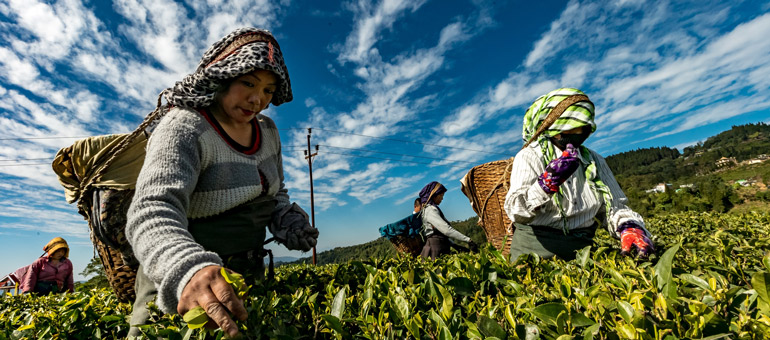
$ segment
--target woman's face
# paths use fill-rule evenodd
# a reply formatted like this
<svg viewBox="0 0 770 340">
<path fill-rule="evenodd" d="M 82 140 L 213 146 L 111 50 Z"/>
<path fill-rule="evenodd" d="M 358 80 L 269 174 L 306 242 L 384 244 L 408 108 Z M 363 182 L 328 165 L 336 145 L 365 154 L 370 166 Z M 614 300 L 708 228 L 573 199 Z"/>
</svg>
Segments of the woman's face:
<svg viewBox="0 0 770 340">
<path fill-rule="evenodd" d="M 59 260 L 64 257 L 66 253 L 66 249 L 59 249 L 49 256 L 52 260 Z"/>
<path fill-rule="evenodd" d="M 578 147 L 582 145 L 585 140 L 590 136 L 591 132 L 591 126 L 583 126 L 580 127 L 564 131 L 550 138 L 551 142 L 555 145 L 561 150 L 565 150 L 568 144 L 572 144 L 574 147 Z"/>
<path fill-rule="evenodd" d="M 441 193 L 441 194 L 434 196 L 433 200 L 436 205 L 438 205 L 443 201 L 444 193 Z"/>
<path fill-rule="evenodd" d="M 272 72 L 264 70 L 257 70 L 253 72 L 239 77 L 232 82 L 229 87 L 219 98 L 217 102 L 219 107 L 214 109 L 220 112 L 219 118 L 229 123 L 242 124 L 247 124 L 260 112 L 266 108 L 271 101 L 274 93 L 277 89 L 277 78 Z"/>
</svg>

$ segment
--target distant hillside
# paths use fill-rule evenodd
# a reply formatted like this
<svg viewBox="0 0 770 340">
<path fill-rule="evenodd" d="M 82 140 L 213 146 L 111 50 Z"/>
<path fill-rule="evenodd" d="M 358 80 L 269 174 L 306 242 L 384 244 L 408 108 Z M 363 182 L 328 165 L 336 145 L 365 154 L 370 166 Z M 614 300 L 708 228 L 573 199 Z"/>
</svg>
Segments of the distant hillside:
<svg viewBox="0 0 770 340">
<path fill-rule="evenodd" d="M 688 147 L 680 154 L 678 150 L 665 147 L 638 149 L 609 156 L 605 158 L 623 189 L 634 188 L 642 190 L 651 188 L 660 183 L 670 183 L 712 173 L 718 169 L 716 163 L 721 157 L 735 158 L 736 162 L 741 162 L 758 156 L 762 154 L 770 154 L 770 125 L 762 123 L 734 126 L 728 130 L 711 137 L 701 143 Z"/>
<path fill-rule="evenodd" d="M 646 217 L 662 214 L 683 211 L 706 211 L 727 212 L 738 204 L 761 209 L 767 200 L 766 185 L 770 184 L 770 161 L 756 164 L 746 164 L 742 162 L 764 155 L 770 155 L 770 126 L 763 123 L 736 126 L 695 145 L 685 148 L 681 154 L 675 149 L 664 147 L 633 150 L 606 157 L 608 164 L 613 171 L 618 182 L 629 198 L 631 208 Z M 754 184 L 755 189 L 744 189 L 742 185 L 735 183 L 739 180 L 745 180 Z M 722 157 L 730 158 L 729 166 L 718 167 L 717 163 Z M 662 183 L 667 183 L 662 188 L 666 192 L 648 192 Z"/>
<path fill-rule="evenodd" d="M 338 247 L 330 250 L 317 253 L 317 264 L 342 263 L 352 260 L 359 259 L 367 259 L 371 257 L 380 258 L 390 258 L 396 256 L 396 250 L 390 241 L 381 237 L 377 239 L 366 243 L 345 247 Z M 480 245 L 486 243 L 486 238 L 483 229 L 476 225 L 478 217 L 472 217 L 463 221 L 454 221 L 450 223 L 454 228 L 466 235 Z M 291 263 L 312 263 L 312 257 L 305 257 Z"/>
</svg>

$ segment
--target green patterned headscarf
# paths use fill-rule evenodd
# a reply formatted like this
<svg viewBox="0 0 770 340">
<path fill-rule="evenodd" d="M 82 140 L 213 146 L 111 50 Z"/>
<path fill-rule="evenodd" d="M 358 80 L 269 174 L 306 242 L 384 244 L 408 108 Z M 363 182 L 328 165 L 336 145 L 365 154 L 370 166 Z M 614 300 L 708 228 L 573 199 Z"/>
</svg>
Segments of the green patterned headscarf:
<svg viewBox="0 0 770 340">
<path fill-rule="evenodd" d="M 568 107 L 551 126 L 544 131 L 536 140 L 540 147 L 544 156 L 543 161 L 544 166 L 560 155 L 558 151 L 549 138 L 568 130 L 590 125 L 592 134 L 596 129 L 594 106 L 590 101 L 580 101 Z M 537 98 L 525 113 L 522 136 L 525 143 L 530 140 L 549 114 L 559 102 L 572 95 L 585 95 L 582 91 L 572 88 L 560 88 Z M 588 149 L 582 145 L 578 147 L 582 157 L 587 163 L 585 174 L 587 181 L 593 183 L 592 187 L 597 198 L 602 194 L 606 206 L 607 222 L 610 221 L 611 205 L 612 197 L 609 189 L 598 176 L 596 164 Z M 566 219 L 561 202 L 564 194 L 561 189 L 552 197 L 559 208 L 562 217 L 564 232 L 568 232 L 566 226 Z"/>
</svg>

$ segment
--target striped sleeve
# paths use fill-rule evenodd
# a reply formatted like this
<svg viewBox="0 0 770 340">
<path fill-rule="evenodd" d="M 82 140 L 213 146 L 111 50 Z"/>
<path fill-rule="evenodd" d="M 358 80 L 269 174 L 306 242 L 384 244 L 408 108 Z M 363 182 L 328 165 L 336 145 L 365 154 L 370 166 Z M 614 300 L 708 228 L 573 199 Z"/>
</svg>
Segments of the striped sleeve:
<svg viewBox="0 0 770 340">
<path fill-rule="evenodd" d="M 510 188 L 506 196 L 504 207 L 507 215 L 513 222 L 518 223 L 528 224 L 532 222 L 536 216 L 539 209 L 546 203 L 550 201 L 550 195 L 544 192 L 537 182 L 537 178 L 545 169 L 539 156 L 533 147 L 528 147 L 519 152 L 514 159 L 510 179 Z"/>
<path fill-rule="evenodd" d="M 612 196 L 610 220 L 606 225 L 609 232 L 614 238 L 620 238 L 617 229 L 621 224 L 627 222 L 633 222 L 642 228 L 647 236 L 650 237 L 652 236 L 646 228 L 644 221 L 641 215 L 635 212 L 628 207 L 628 199 L 620 187 L 607 163 L 603 157 L 591 150 L 592 156 L 597 167 L 598 174 L 604 183 L 610 190 Z M 601 217 L 603 214 L 599 214 Z"/>
</svg>

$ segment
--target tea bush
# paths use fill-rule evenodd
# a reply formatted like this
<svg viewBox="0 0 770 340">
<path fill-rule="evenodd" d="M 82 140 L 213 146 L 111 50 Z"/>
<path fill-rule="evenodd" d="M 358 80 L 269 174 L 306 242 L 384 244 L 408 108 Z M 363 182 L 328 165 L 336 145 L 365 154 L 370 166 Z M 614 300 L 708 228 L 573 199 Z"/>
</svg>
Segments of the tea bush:
<svg viewBox="0 0 770 340">
<path fill-rule="evenodd" d="M 770 334 L 770 213 L 753 213 L 741 215 L 706 213 L 684 213 L 648 219 L 648 226 L 655 236 L 657 252 L 645 261 L 620 256 L 617 242 L 605 232 L 598 232 L 593 247 L 581 250 L 574 261 L 542 260 L 533 255 L 522 256 L 513 264 L 489 246 L 477 254 L 458 254 L 444 257 L 434 262 L 404 257 L 384 260 L 374 259 L 325 266 L 297 265 L 278 267 L 274 281 L 252 286 L 246 302 L 249 318 L 239 324 L 244 336 L 256 339 L 402 339 L 409 338 L 432 339 L 696 339 L 766 339 Z M 130 306 L 117 303 L 113 296 L 103 291 L 96 291 L 54 297 L 6 296 L 0 299 L 0 339 L 125 337 Z M 163 315 L 151 308 L 154 324 L 142 327 L 148 338 L 223 338 L 222 331 L 190 330 L 179 315 Z"/>
</svg>

